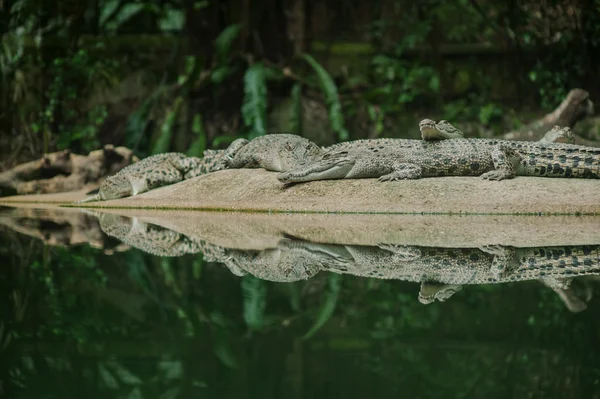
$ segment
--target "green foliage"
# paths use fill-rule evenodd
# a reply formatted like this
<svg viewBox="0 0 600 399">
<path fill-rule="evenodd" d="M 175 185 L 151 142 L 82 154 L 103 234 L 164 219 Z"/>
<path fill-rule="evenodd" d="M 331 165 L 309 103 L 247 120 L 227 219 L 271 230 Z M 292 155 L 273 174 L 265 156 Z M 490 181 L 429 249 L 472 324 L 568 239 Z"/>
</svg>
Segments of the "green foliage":
<svg viewBox="0 0 600 399">
<path fill-rule="evenodd" d="M 192 132 L 197 136 L 190 146 L 187 153 L 188 156 L 202 157 L 203 153 L 206 149 L 206 134 L 203 127 L 201 115 L 197 114 L 193 116 L 192 125 Z"/>
<path fill-rule="evenodd" d="M 175 100 L 173 105 L 167 111 L 166 116 L 162 125 L 160 128 L 160 133 L 157 141 L 153 147 L 151 154 L 157 154 L 167 152 L 169 151 L 175 124 L 177 120 L 178 115 L 185 100 L 181 97 L 177 97 Z"/>
<path fill-rule="evenodd" d="M 233 24 L 226 27 L 219 35 L 215 41 L 215 52 L 217 63 L 221 65 L 225 64 L 229 61 L 231 54 L 232 47 L 235 40 L 239 35 L 241 28 L 241 26 L 237 24 Z"/>
<path fill-rule="evenodd" d="M 244 300 L 243 306 L 244 310 L 243 314 L 246 325 L 252 330 L 261 330 L 269 323 L 265 314 L 267 293 L 267 286 L 266 282 L 251 275 L 247 275 L 242 278 L 241 286 Z"/>
<path fill-rule="evenodd" d="M 319 310 L 315 321 L 313 325 L 302 338 L 306 340 L 314 336 L 325 324 L 332 316 L 338 303 L 338 297 L 340 292 L 342 276 L 339 274 L 331 273 L 328 277 L 328 286 L 327 290 L 324 294 L 324 298 L 321 306 Z"/>
<path fill-rule="evenodd" d="M 297 83 L 292 88 L 291 92 L 292 106 L 292 110 L 289 124 L 291 132 L 298 132 L 298 133 L 303 131 L 302 121 L 303 117 L 302 112 L 302 89 L 301 85 Z"/>
<path fill-rule="evenodd" d="M 472 121 L 501 130 L 502 116 L 518 93 L 538 93 L 525 99 L 530 107 L 532 96 L 546 110 L 557 105 L 571 88 L 580 87 L 595 91 L 592 80 L 600 39 L 600 12 L 595 1 L 570 5 L 567 13 L 562 3 L 550 2 L 542 7 L 531 0 L 511 6 L 501 3 L 461 0 L 422 3 L 405 0 L 369 3 L 371 19 L 360 27 L 343 4 L 323 6 L 342 19 L 334 23 L 319 21 L 317 43 L 308 43 L 313 53 L 295 54 L 288 37 L 273 34 L 277 29 L 261 25 L 260 13 L 252 13 L 242 20 L 234 6 L 201 0 L 188 3 L 147 0 L 104 0 L 75 7 L 63 7 L 27 0 L 16 0 L 0 10 L 0 73 L 1 79 L 0 128 L 7 137 L 19 136 L 19 140 L 3 140 L 19 149 L 30 149 L 28 156 L 67 147 L 82 152 L 97 148 L 101 141 L 131 147 L 141 156 L 175 149 L 199 156 L 209 146 L 222 146 L 240 137 L 252 138 L 267 133 L 269 117 L 267 112 L 274 99 L 288 98 L 292 104 L 289 125 L 277 126 L 303 134 L 302 121 L 312 120 L 308 110 L 303 117 L 303 93 L 307 87 L 318 87 L 326 104 L 329 124 L 337 142 L 357 138 L 397 135 L 388 128 L 425 110 L 433 117 L 439 115 L 456 123 Z M 487 53 L 487 46 L 501 43 L 522 68 L 506 86 L 491 72 L 503 56 Z M 133 73 L 144 77 L 143 90 L 137 91 L 124 83 Z M 309 67 L 292 70 L 294 57 L 298 58 Z M 338 43 L 347 34 L 356 42 Z M 128 95 L 110 96 L 111 89 Z M 210 50 L 196 43 L 212 43 Z M 338 32 L 342 25 L 353 29 Z M 461 50 L 446 52 L 448 46 Z M 345 49 L 341 55 L 331 49 Z M 324 69 L 323 59 L 332 69 Z"/>
<path fill-rule="evenodd" d="M 328 107 L 329 119 L 332 130 L 336 133 L 340 141 L 344 141 L 349 139 L 349 135 L 344 126 L 344 117 L 342 112 L 342 108 L 338 93 L 337 88 L 333 79 L 325 69 L 309 54 L 302 54 L 301 57 L 312 67 L 316 74 L 320 88 L 324 96 L 327 107 Z"/>
<path fill-rule="evenodd" d="M 267 91 L 264 67 L 262 63 L 255 63 L 247 69 L 244 78 L 244 96 L 242 108 L 242 114 L 245 124 L 250 130 L 249 138 L 253 138 L 266 134 L 266 128 Z"/>
<path fill-rule="evenodd" d="M 215 58 L 215 64 L 212 69 L 210 78 L 212 83 L 216 85 L 220 85 L 227 81 L 227 79 L 235 73 L 237 68 L 232 63 L 232 47 L 235 40 L 239 35 L 241 27 L 235 24 L 227 27 L 222 31 L 216 39 L 214 48 L 216 57 Z"/>
</svg>

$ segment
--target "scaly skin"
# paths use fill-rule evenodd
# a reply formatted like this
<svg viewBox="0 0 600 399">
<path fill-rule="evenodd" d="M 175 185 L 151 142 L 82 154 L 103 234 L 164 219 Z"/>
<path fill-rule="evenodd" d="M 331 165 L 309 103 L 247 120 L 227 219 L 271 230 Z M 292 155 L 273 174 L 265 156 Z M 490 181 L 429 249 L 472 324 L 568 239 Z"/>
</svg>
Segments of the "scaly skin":
<svg viewBox="0 0 600 399">
<path fill-rule="evenodd" d="M 484 179 L 493 180 L 501 180 L 521 176 L 533 176 L 600 179 L 600 149 L 569 144 L 530 142 L 488 139 L 449 139 L 434 141 L 428 141 L 397 139 L 374 139 L 353 141 L 334 145 L 317 161 L 294 170 L 278 174 L 277 178 L 284 183 L 290 183 L 329 179 L 378 178 L 383 181 L 445 176 L 479 176 Z"/>
<path fill-rule="evenodd" d="M 98 193 L 76 203 L 82 203 L 120 198 L 136 195 L 158 187 L 176 183 L 211 171 L 222 156 L 223 152 L 210 150 L 205 152 L 205 158 L 188 157 L 180 153 L 168 153 L 151 156 L 124 168 L 114 175 L 107 178 L 101 183 Z"/>
<path fill-rule="evenodd" d="M 442 120 L 436 123 L 436 122 L 430 119 L 423 119 L 419 124 L 421 135 L 423 140 L 428 141 L 450 139 L 464 138 L 464 133 L 459 129 L 455 127 L 446 120 Z"/>
<path fill-rule="evenodd" d="M 519 281 L 538 280 L 555 291 L 571 311 L 581 311 L 587 306 L 568 290 L 574 277 L 600 274 L 600 246 L 567 246 L 520 248 L 500 246 L 489 246 L 478 248 L 451 248 L 387 245 L 372 246 L 324 244 L 298 240 L 282 240 L 277 247 L 282 252 L 291 247 L 295 251 L 285 258 L 291 266 L 299 255 L 305 264 L 320 265 L 304 275 L 277 275 L 277 271 L 290 269 L 279 263 L 270 265 L 261 262 L 259 268 L 251 262 L 240 266 L 253 273 L 255 269 L 272 281 L 292 281 L 311 277 L 321 270 L 372 278 L 391 279 L 421 283 L 419 299 L 422 303 L 430 303 L 436 300 L 445 301 L 465 285 L 506 283 Z"/>
<path fill-rule="evenodd" d="M 203 158 L 188 157 L 180 153 L 168 153 L 155 155 L 144 159 L 123 169 L 116 174 L 105 179 L 100 186 L 98 193 L 76 203 L 82 203 L 121 198 L 139 194 L 162 186 L 174 184 L 187 179 L 219 170 L 231 168 L 262 168 L 273 171 L 283 171 L 293 169 L 317 158 L 323 151 L 320 147 L 306 139 L 296 135 L 286 134 L 269 134 L 250 141 L 243 139 L 236 140 L 225 150 L 205 150 Z"/>
</svg>

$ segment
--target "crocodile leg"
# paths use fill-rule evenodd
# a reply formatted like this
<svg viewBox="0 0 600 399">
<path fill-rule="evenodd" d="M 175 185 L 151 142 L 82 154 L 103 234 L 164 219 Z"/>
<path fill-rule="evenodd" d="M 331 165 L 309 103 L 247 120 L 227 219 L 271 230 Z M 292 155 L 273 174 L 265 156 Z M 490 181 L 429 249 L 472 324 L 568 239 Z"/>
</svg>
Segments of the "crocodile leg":
<svg viewBox="0 0 600 399">
<path fill-rule="evenodd" d="M 392 165 L 394 171 L 393 172 L 379 177 L 378 180 L 383 182 L 384 181 L 391 181 L 413 179 L 420 179 L 422 176 L 422 168 L 418 165 L 407 163 L 394 162 Z"/>
<path fill-rule="evenodd" d="M 221 159 L 217 164 L 215 171 L 217 170 L 228 169 L 235 156 L 239 150 L 249 143 L 248 139 L 241 138 L 233 141 L 225 151 Z"/>
<path fill-rule="evenodd" d="M 504 278 L 519 267 L 519 263 L 516 256 L 516 252 L 514 248 L 500 245 L 481 246 L 479 249 L 494 256 L 491 267 L 491 275 L 498 279 Z"/>
<path fill-rule="evenodd" d="M 132 186 L 134 189 L 133 195 L 163 186 L 177 183 L 183 180 L 183 174 L 173 165 L 166 164 L 168 165 L 160 165 L 142 176 L 142 178 L 138 180 L 144 183 L 144 190 L 138 189 L 132 180 Z"/>
<path fill-rule="evenodd" d="M 498 180 L 510 179 L 515 177 L 517 164 L 518 165 L 521 158 L 514 151 L 508 148 L 504 148 L 502 145 L 498 145 L 490 152 L 495 169 L 481 175 L 481 179 L 500 181 Z"/>
</svg>

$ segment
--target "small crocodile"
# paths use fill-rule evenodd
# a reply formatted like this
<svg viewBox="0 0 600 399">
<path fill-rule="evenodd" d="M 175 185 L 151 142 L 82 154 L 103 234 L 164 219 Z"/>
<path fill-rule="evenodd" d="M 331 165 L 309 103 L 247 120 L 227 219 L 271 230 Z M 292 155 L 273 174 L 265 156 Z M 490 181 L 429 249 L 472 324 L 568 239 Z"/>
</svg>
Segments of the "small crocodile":
<svg viewBox="0 0 600 399">
<path fill-rule="evenodd" d="M 422 139 L 427 141 L 434 140 L 450 139 L 459 138 L 464 138 L 464 133 L 459 129 L 454 126 L 446 120 L 442 120 L 436 123 L 436 122 L 430 119 L 424 119 L 420 121 L 419 126 L 421 134 Z"/>
<path fill-rule="evenodd" d="M 211 172 L 217 163 L 223 155 L 224 151 L 206 150 L 203 158 L 189 157 L 181 153 L 167 153 L 154 155 L 141 160 L 124 168 L 114 175 L 110 176 L 103 181 L 98 189 L 98 193 L 78 202 L 82 203 L 121 198 L 139 194 L 155 188 L 175 183 L 203 174 Z"/>
<path fill-rule="evenodd" d="M 177 183 L 198 176 L 219 170 L 231 168 L 262 168 L 272 171 L 284 171 L 298 167 L 317 158 L 323 151 L 320 147 L 308 140 L 297 135 L 285 134 L 269 134 L 250 141 L 243 139 L 236 140 L 225 150 L 205 150 L 203 158 L 189 157 L 181 153 L 167 153 L 150 156 L 123 169 L 116 174 L 105 179 L 98 188 L 98 193 L 78 202 L 82 203 L 121 198 L 139 194 L 159 187 Z"/>
<path fill-rule="evenodd" d="M 441 140 L 459 138 L 464 138 L 464 133 L 449 122 L 445 120 L 443 120 L 436 122 L 430 119 L 422 119 L 419 124 L 422 139 L 426 141 Z M 539 142 L 548 142 L 565 143 L 574 144 L 574 136 L 570 127 L 562 127 L 556 124 L 552 129 L 546 132 Z"/>
<path fill-rule="evenodd" d="M 429 141 L 398 139 L 378 139 L 350 141 L 331 146 L 318 160 L 296 169 L 277 174 L 277 178 L 284 183 L 290 183 L 329 179 L 338 179 L 377 178 L 381 181 L 387 181 L 445 176 L 479 176 L 484 179 L 493 180 L 500 180 L 512 178 L 516 176 L 533 176 L 600 179 L 600 148 L 589 147 L 558 143 L 534 142 L 487 139 L 464 138 Z"/>
</svg>

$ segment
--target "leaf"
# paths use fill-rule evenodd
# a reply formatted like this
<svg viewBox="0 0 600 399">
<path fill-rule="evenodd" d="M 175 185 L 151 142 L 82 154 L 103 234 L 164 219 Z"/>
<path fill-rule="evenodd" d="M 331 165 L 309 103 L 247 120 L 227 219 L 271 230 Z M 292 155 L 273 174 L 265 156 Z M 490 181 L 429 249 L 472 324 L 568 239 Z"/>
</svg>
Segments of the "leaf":
<svg viewBox="0 0 600 399">
<path fill-rule="evenodd" d="M 238 363 L 231 349 L 230 343 L 228 341 L 227 336 L 224 332 L 216 331 L 215 334 L 214 348 L 214 352 L 218 359 L 226 366 L 232 369 L 238 368 Z"/>
<path fill-rule="evenodd" d="M 340 141 L 344 141 L 349 139 L 349 135 L 344 126 L 344 117 L 342 113 L 342 109 L 337 90 L 337 88 L 334 81 L 327 71 L 311 56 L 308 54 L 302 54 L 301 57 L 304 58 L 315 71 L 318 78 L 320 88 L 324 95 L 326 104 L 328 108 L 330 125 L 334 132 L 336 132 Z"/>
<path fill-rule="evenodd" d="M 137 110 L 130 115 L 127 121 L 125 131 L 125 146 L 135 150 L 141 145 L 144 138 L 144 133 L 149 122 L 149 115 L 153 104 L 161 94 L 162 90 L 158 89 L 141 104 Z"/>
<path fill-rule="evenodd" d="M 101 21 L 101 25 L 107 24 L 105 26 L 107 30 L 116 30 L 124 23 L 138 13 L 143 10 L 145 10 L 144 4 L 138 3 L 130 3 L 124 5 L 118 12 L 117 14 L 112 16 L 104 12 L 102 13 L 104 18 L 112 18 L 109 20 Z M 115 8 L 119 5 L 117 4 Z"/>
<path fill-rule="evenodd" d="M 336 307 L 339 293 L 341 286 L 341 275 L 333 273 L 330 273 L 328 281 L 328 288 L 322 305 L 316 320 L 314 324 L 303 337 L 304 340 L 308 339 L 314 335 L 332 316 Z"/>
<path fill-rule="evenodd" d="M 263 63 L 255 63 L 247 69 L 244 78 L 244 97 L 242 107 L 242 115 L 246 126 L 251 128 L 250 139 L 266 134 L 266 121 L 267 93 Z"/>
<path fill-rule="evenodd" d="M 242 278 L 241 286 L 243 295 L 243 317 L 248 327 L 252 330 L 260 330 L 266 325 L 265 314 L 267 291 L 266 282 L 251 275 L 247 275 Z"/>
<path fill-rule="evenodd" d="M 185 17 L 183 10 L 172 9 L 168 9 L 163 17 L 159 21 L 159 26 L 162 31 L 181 31 L 184 25 Z"/>
<path fill-rule="evenodd" d="M 302 91 L 302 87 L 301 84 L 297 83 L 292 88 L 291 92 L 292 104 L 289 124 L 290 130 L 296 134 L 301 135 L 303 130 L 302 127 L 302 99 L 301 95 Z"/>
<path fill-rule="evenodd" d="M 177 117 L 183 103 L 183 98 L 180 96 L 175 99 L 175 100 L 173 105 L 169 111 L 168 111 L 164 121 L 160 129 L 161 129 L 160 134 L 157 141 L 152 149 L 151 154 L 156 154 L 168 152 L 170 147 L 173 131 L 174 125 L 177 120 Z"/>
<path fill-rule="evenodd" d="M 232 45 L 234 41 L 237 37 L 241 29 L 241 26 L 237 24 L 232 24 L 224 29 L 215 40 L 215 49 L 217 61 L 219 65 L 225 64 L 228 60 L 230 50 Z"/>
<path fill-rule="evenodd" d="M 192 121 L 192 132 L 196 135 L 196 139 L 192 143 L 189 148 L 187 152 L 187 156 L 203 157 L 203 153 L 206 148 L 206 136 L 202 122 L 201 114 L 195 114 Z"/>
</svg>

